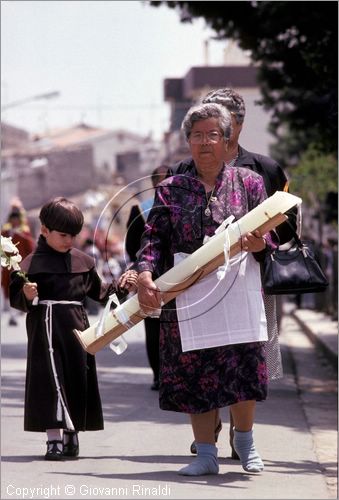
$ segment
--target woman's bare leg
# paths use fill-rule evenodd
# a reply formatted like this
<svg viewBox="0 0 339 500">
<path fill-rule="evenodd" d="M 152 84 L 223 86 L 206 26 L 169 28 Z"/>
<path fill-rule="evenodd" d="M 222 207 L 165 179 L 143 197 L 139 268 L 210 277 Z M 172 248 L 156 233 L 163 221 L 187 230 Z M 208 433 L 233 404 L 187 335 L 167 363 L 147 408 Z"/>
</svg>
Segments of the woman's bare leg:
<svg viewBox="0 0 339 500">
<path fill-rule="evenodd" d="M 201 443 L 209 443 L 214 445 L 215 441 L 214 432 L 216 424 L 216 416 L 217 410 L 212 410 L 206 413 L 198 414 L 192 414 L 190 415 L 193 432 L 196 442 Z"/>
<path fill-rule="evenodd" d="M 192 414 L 190 415 L 197 451 L 197 456 L 193 461 L 193 462 L 179 471 L 179 475 L 197 476 L 209 474 L 217 474 L 219 470 L 217 455 L 217 449 L 215 445 L 215 428 L 216 410 L 212 410 L 208 412 L 200 414 Z"/>
<path fill-rule="evenodd" d="M 264 466 L 262 461 L 257 451 L 256 451 L 253 439 L 253 433 L 252 429 L 254 421 L 256 402 L 256 400 L 244 401 L 230 406 L 234 423 L 234 436 L 233 443 L 235 450 L 239 456 L 242 465 L 245 470 L 249 472 L 259 472 L 263 470 Z"/>
<path fill-rule="evenodd" d="M 233 424 L 236 430 L 244 432 L 251 430 L 253 426 L 256 406 L 256 400 L 250 400 L 248 401 L 244 401 L 234 404 L 230 406 L 230 410 L 232 415 Z"/>
</svg>

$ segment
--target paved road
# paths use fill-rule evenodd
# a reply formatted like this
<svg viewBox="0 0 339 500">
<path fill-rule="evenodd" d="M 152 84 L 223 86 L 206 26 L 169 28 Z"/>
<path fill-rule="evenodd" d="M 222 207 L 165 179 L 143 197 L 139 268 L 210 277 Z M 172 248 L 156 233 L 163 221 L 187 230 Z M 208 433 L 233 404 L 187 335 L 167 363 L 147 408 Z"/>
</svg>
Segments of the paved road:
<svg viewBox="0 0 339 500">
<path fill-rule="evenodd" d="M 102 350 L 96 357 L 105 418 L 105 431 L 80 433 L 80 460 L 56 463 L 43 461 L 42 457 L 45 452 L 45 434 L 23 432 L 23 409 L 26 341 L 23 315 L 17 327 L 7 327 L 7 313 L 2 315 L 2 465 L 1 498 L 115 498 L 225 499 L 317 499 L 336 498 L 336 412 L 336 376 L 324 358 L 320 358 L 295 321 L 289 316 L 283 318 L 281 340 L 285 375 L 283 379 L 271 383 L 269 400 L 258 405 L 255 429 L 256 442 L 265 464 L 265 471 L 259 475 L 246 474 L 236 461 L 229 459 L 230 450 L 227 443 L 228 425 L 227 410 L 223 411 L 224 427 L 219 438 L 220 475 L 191 478 L 177 475 L 176 471 L 190 461 L 189 446 L 192 436 L 186 415 L 158 410 L 157 392 L 150 391 L 151 375 L 145 352 L 143 324 L 139 325 L 125 335 L 130 345 L 123 355 L 117 356 L 108 349 Z"/>
</svg>

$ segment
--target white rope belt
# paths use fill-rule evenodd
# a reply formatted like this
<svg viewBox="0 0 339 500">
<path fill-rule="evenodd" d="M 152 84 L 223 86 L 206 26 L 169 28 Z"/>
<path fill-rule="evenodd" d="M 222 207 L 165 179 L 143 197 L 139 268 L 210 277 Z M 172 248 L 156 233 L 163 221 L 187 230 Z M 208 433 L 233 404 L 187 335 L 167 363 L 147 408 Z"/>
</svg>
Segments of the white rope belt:
<svg viewBox="0 0 339 500">
<path fill-rule="evenodd" d="M 62 409 L 64 412 L 65 420 L 68 429 L 74 431 L 75 429 L 69 414 L 63 397 L 61 392 L 53 353 L 54 353 L 52 342 L 52 311 L 53 305 L 57 304 L 66 305 L 72 304 L 77 305 L 82 305 L 82 302 L 78 301 L 71 301 L 63 300 L 59 301 L 53 300 L 43 300 L 38 303 L 47 306 L 45 316 L 46 332 L 49 348 L 50 359 L 58 397 L 57 404 L 57 411 L 56 415 L 57 421 L 62 421 Z"/>
</svg>

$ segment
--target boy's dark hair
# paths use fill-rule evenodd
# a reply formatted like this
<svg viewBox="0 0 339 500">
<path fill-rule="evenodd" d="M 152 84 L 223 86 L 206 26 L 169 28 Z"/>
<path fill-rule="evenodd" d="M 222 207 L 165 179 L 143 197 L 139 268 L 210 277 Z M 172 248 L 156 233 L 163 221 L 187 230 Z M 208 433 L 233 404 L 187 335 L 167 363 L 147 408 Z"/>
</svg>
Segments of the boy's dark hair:
<svg viewBox="0 0 339 500">
<path fill-rule="evenodd" d="M 73 235 L 74 236 L 78 234 L 81 230 L 84 222 L 84 218 L 82 213 L 73 202 L 62 197 L 57 197 L 44 205 L 41 210 L 39 216 L 42 225 L 46 226 L 51 231 L 53 230 Z"/>
</svg>

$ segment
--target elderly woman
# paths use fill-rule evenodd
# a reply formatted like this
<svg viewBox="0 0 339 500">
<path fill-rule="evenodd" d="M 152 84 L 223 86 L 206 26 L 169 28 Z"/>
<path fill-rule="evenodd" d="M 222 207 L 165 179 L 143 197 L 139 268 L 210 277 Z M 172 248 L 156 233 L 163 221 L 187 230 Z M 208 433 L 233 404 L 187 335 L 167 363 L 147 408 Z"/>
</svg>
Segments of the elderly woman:
<svg viewBox="0 0 339 500">
<path fill-rule="evenodd" d="M 267 337 L 265 314 L 261 295 L 259 262 L 271 241 L 269 235 L 264 238 L 257 232 L 242 235 L 242 257 L 230 268 L 238 266 L 230 281 L 231 272 L 219 283 L 225 287 L 223 297 L 204 311 L 202 300 L 199 320 L 181 315 L 184 308 L 178 307 L 178 298 L 163 307 L 161 315 L 160 354 L 160 409 L 190 414 L 197 452 L 193 462 L 180 470 L 178 474 L 194 476 L 219 473 L 215 440 L 215 433 L 218 422 L 217 409 L 227 406 L 231 407 L 235 425 L 233 445 L 239 456 L 244 470 L 255 473 L 263 470 L 263 464 L 254 444 L 252 431 L 256 402 L 265 400 L 267 395 L 267 376 L 265 352 L 265 341 Z M 210 237 L 224 220 L 232 215 L 239 219 L 265 199 L 266 194 L 262 178 L 248 169 L 226 165 L 223 160 L 231 132 L 231 116 L 224 107 L 213 103 L 190 108 L 183 122 L 183 128 L 194 162 L 194 168 L 186 175 L 179 175 L 168 178 L 157 187 L 153 209 L 150 213 L 142 240 L 138 263 L 139 273 L 139 301 L 146 315 L 160 308 L 162 298 L 153 280 L 174 265 L 175 256 L 192 253 L 202 246 L 205 237 Z M 199 339 L 204 338 L 203 348 L 183 351 L 185 333 L 191 324 L 191 333 L 201 324 L 204 331 Z M 215 293 L 206 289 L 206 300 Z M 212 340 L 218 330 L 218 342 Z M 243 288 L 234 285 L 240 282 Z M 231 316 L 237 320 L 228 321 Z"/>
</svg>

